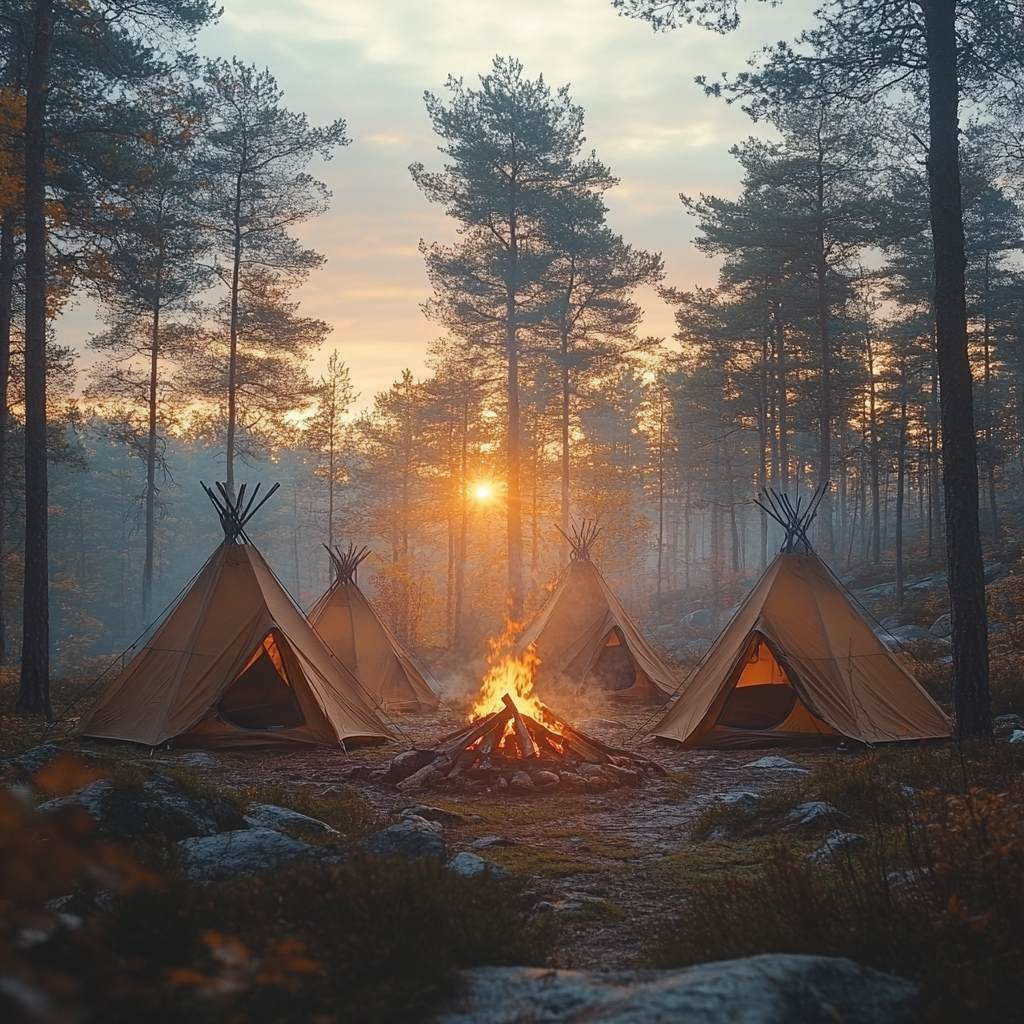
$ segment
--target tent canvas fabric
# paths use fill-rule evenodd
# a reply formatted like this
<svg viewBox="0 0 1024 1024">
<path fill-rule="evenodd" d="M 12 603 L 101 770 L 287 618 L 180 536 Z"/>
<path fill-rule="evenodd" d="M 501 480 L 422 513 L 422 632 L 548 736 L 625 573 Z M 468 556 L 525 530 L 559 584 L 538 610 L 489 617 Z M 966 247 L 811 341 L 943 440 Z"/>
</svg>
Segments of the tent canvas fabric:
<svg viewBox="0 0 1024 1024">
<path fill-rule="evenodd" d="M 79 735 L 128 741 L 156 746 L 170 741 L 175 747 L 238 748 L 257 746 L 336 746 L 341 742 L 375 742 L 392 738 L 352 676 L 325 647 L 304 615 L 294 604 L 256 548 L 250 544 L 225 542 L 213 553 L 194 582 L 148 642 L 114 680 L 79 724 Z"/>
<path fill-rule="evenodd" d="M 520 653 L 533 643 L 540 661 L 534 684 L 539 694 L 561 682 L 578 691 L 602 691 L 616 697 L 661 697 L 674 693 L 678 686 L 677 680 L 627 613 L 589 557 L 583 554 L 572 559 L 544 606 L 517 641 L 516 650 Z"/>
<path fill-rule="evenodd" d="M 417 712 L 436 709 L 439 704 L 438 686 L 428 671 L 411 652 L 406 651 L 380 618 L 357 584 L 339 578 L 309 610 L 308 617 L 322 640 L 352 675 L 356 677 L 376 704 L 388 710 Z"/>
<path fill-rule="evenodd" d="M 687 747 L 744 748 L 833 742 L 843 737 L 867 743 L 949 737 L 951 722 L 914 677 L 879 640 L 864 617 L 847 598 L 822 561 L 813 552 L 779 553 L 695 672 L 678 699 L 652 730 L 653 735 L 681 742 Z"/>
</svg>

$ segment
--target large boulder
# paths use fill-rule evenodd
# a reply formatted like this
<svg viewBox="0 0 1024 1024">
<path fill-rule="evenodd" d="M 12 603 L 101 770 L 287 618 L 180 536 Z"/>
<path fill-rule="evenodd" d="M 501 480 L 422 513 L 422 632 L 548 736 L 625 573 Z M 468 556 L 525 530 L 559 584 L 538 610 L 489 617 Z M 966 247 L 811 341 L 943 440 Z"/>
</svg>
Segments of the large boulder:
<svg viewBox="0 0 1024 1024">
<path fill-rule="evenodd" d="M 735 807 L 748 814 L 754 814 L 757 810 L 762 798 L 757 794 L 739 790 L 734 790 L 712 797 L 713 802 L 721 806 L 730 808 Z"/>
<path fill-rule="evenodd" d="M 785 824 L 782 831 L 808 830 L 830 828 L 834 829 L 841 825 L 848 825 L 852 823 L 850 817 L 826 801 L 809 801 L 795 806 L 787 812 Z"/>
<path fill-rule="evenodd" d="M 951 613 L 947 612 L 939 616 L 932 625 L 929 630 L 933 637 L 941 639 L 950 638 L 952 630 Z"/>
<path fill-rule="evenodd" d="M 340 833 L 331 826 L 324 822 L 288 808 L 266 803 L 251 803 L 243 819 L 250 827 L 271 829 L 277 831 L 306 833 L 326 838 L 340 837 Z"/>
<path fill-rule="evenodd" d="M 96 836 L 111 839 L 141 838 L 175 840 L 199 836 L 210 836 L 222 831 L 244 829 L 246 823 L 235 805 L 222 797 L 194 795 L 178 780 L 152 772 L 139 786 L 119 787 L 107 779 L 94 781 L 66 796 L 45 802 L 38 809 L 42 814 L 74 806 L 83 810 L 96 822 Z"/>
<path fill-rule="evenodd" d="M 747 764 L 743 767 L 764 770 L 800 773 L 807 773 L 809 770 L 781 756 L 775 755 L 767 755 Z"/>
<path fill-rule="evenodd" d="M 449 861 L 447 866 L 449 870 L 462 877 L 475 877 L 485 874 L 496 880 L 504 880 L 510 878 L 511 874 L 503 867 L 468 851 L 464 851 L 457 854 Z"/>
<path fill-rule="evenodd" d="M 410 817 L 397 824 L 366 837 L 360 844 L 363 850 L 372 856 L 383 857 L 401 856 L 411 860 L 418 859 L 435 859 L 444 862 L 448 861 L 448 851 L 438 824 L 415 817 Z"/>
<path fill-rule="evenodd" d="M 775 954 L 710 963 L 678 970 L 604 973 L 517 967 L 481 967 L 464 972 L 465 986 L 459 997 L 436 1018 L 436 1024 L 524 1024 L 527 1020 L 555 1024 L 702 1024 L 834 1024 L 909 1024 L 916 1005 L 916 989 L 912 983 L 838 957 Z"/>
<path fill-rule="evenodd" d="M 806 856 L 807 861 L 813 863 L 825 863 L 845 855 L 867 848 L 870 842 L 864 835 L 837 829 L 829 833 L 820 847 Z"/>
<path fill-rule="evenodd" d="M 253 828 L 220 833 L 216 835 L 191 838 L 180 841 L 177 845 L 182 870 L 190 880 L 198 881 L 252 874 L 276 866 L 281 862 L 315 854 L 315 848 L 271 829 Z"/>
</svg>

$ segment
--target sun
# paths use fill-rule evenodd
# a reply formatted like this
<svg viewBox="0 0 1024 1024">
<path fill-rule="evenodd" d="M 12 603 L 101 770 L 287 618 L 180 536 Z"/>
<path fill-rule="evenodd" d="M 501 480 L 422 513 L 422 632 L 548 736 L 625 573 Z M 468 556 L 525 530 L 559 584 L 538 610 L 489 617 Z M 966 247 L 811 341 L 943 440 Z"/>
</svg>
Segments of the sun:
<svg viewBox="0 0 1024 1024">
<path fill-rule="evenodd" d="M 478 485 L 475 489 L 475 497 L 480 500 L 485 500 L 489 497 L 491 492 L 489 487 L 485 485 Z"/>
</svg>

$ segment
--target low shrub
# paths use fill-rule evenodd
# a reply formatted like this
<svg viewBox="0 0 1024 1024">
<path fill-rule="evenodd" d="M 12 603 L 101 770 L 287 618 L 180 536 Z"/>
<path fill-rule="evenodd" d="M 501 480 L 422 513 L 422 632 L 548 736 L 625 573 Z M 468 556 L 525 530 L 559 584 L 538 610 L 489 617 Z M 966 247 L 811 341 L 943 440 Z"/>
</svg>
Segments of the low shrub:
<svg viewBox="0 0 1024 1024">
<path fill-rule="evenodd" d="M 355 791 L 346 789 L 325 793 L 317 793 L 309 789 L 294 789 L 281 786 L 254 786 L 229 791 L 234 800 L 241 806 L 256 802 L 282 806 L 324 822 L 339 831 L 346 840 L 355 841 L 387 826 L 389 822 L 365 799 Z"/>
<path fill-rule="evenodd" d="M 688 891 L 686 914 L 659 922 L 651 939 L 652 966 L 669 967 L 772 952 L 841 955 L 919 982 L 926 1020 L 937 1024 L 1018 1021 L 1024 994 L 1024 792 L 1016 753 L 988 745 L 957 754 L 956 748 L 828 760 L 805 787 L 864 821 L 873 821 L 870 848 L 859 855 L 845 855 L 828 864 L 813 864 L 779 841 L 770 846 L 758 871 L 730 872 L 721 878 L 696 882 Z M 940 777 L 953 789 L 904 790 L 908 776 L 919 783 Z M 970 784 L 978 777 L 997 784 L 988 789 Z"/>
</svg>

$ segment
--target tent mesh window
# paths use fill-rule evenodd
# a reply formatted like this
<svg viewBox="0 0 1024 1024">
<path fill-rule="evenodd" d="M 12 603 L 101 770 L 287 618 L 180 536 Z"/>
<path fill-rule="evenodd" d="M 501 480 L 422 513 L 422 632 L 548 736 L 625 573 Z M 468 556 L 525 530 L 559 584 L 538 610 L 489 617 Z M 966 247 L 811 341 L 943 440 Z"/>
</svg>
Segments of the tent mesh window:
<svg viewBox="0 0 1024 1024">
<path fill-rule="evenodd" d="M 628 689 L 635 684 L 637 675 L 635 666 L 617 630 L 613 629 L 609 634 L 603 647 L 595 660 L 584 681 L 584 686 L 606 691 L 616 691 Z"/>
<path fill-rule="evenodd" d="M 239 675 L 229 688 L 220 702 L 219 713 L 226 722 L 240 729 L 270 731 L 300 727 L 305 721 L 288 680 L 280 652 L 272 634 L 268 634 L 253 654 Z"/>
<path fill-rule="evenodd" d="M 718 719 L 718 724 L 727 727 L 748 730 L 765 730 L 777 727 L 790 715 L 797 699 L 784 668 L 777 660 L 765 642 L 758 640 L 742 669 L 735 685 Z"/>
</svg>

